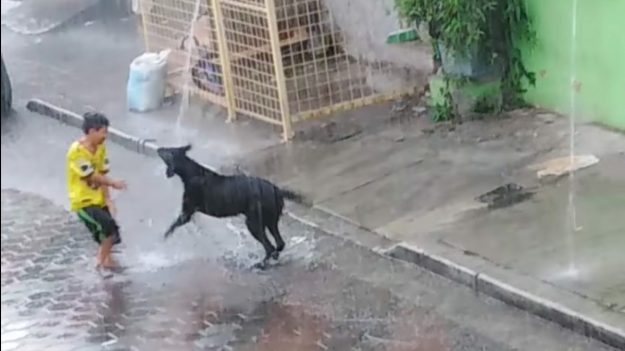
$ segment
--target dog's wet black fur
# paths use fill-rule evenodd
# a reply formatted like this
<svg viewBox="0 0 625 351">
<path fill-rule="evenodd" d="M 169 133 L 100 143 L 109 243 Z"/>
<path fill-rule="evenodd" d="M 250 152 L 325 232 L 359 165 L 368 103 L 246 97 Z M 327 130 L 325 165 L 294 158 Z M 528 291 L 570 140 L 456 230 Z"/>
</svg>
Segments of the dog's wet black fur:
<svg viewBox="0 0 625 351">
<path fill-rule="evenodd" d="M 164 234 L 166 238 L 170 236 L 176 228 L 189 222 L 193 214 L 198 212 L 215 217 L 229 217 L 239 215 L 244 215 L 246 219 L 245 223 L 252 236 L 263 245 L 266 254 L 263 260 L 255 266 L 259 268 L 265 268 L 270 258 L 278 259 L 280 252 L 285 248 L 285 243 L 280 233 L 278 226 L 284 207 L 284 199 L 302 201 L 302 196 L 291 191 L 279 188 L 265 179 L 243 175 L 222 175 L 201 165 L 189 157 L 187 153 L 192 147 L 188 145 L 183 147 L 161 148 L 157 150 L 159 156 L 165 163 L 167 168 L 166 173 L 167 177 L 179 176 L 184 184 L 184 190 L 181 213 Z M 275 241 L 275 247 L 268 239 L 265 230 L 269 230 Z"/>
</svg>

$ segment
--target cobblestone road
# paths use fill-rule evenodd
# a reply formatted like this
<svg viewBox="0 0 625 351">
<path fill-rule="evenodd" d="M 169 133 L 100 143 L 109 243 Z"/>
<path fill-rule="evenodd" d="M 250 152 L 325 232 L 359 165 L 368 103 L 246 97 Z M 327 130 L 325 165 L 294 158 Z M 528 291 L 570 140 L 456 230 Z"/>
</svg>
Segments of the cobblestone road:
<svg viewBox="0 0 625 351">
<path fill-rule="evenodd" d="M 354 288 L 370 296 L 350 306 L 327 306 L 330 301 L 322 302 L 328 293 L 315 296 L 318 301 L 293 301 L 287 305 L 280 302 L 287 290 L 278 288 L 261 276 L 255 278 L 220 269 L 206 262 L 191 262 L 169 272 L 161 271 L 160 277 L 137 274 L 121 275 L 104 280 L 91 267 L 94 247 L 81 225 L 65 210 L 38 196 L 13 190 L 2 190 L 2 350 L 89 350 L 102 348 L 116 350 L 179 350 L 204 349 L 211 350 L 232 349 L 281 350 L 325 349 L 344 350 L 358 344 L 372 350 L 379 344 L 395 344 L 400 349 L 413 350 L 408 341 L 396 340 L 387 328 L 395 322 L 387 314 L 399 306 L 399 300 L 390 294 L 354 281 L 344 285 L 341 293 L 349 295 Z M 433 334 L 420 340 L 434 349 L 442 349 L 447 342 Z M 288 292 L 292 299 L 305 294 L 308 283 Z M 486 339 L 481 342 L 489 350 L 501 349 L 495 342 Z M 328 320 L 321 317 L 328 312 L 344 314 L 343 318 Z M 314 264 L 299 274 L 308 274 L 325 269 Z M 206 283 L 190 281 L 199 268 Z M 398 320 L 410 317 L 409 309 L 395 315 Z M 443 326 L 443 321 L 433 322 L 430 327 Z M 464 335 L 460 334 L 452 337 L 461 342 Z M 323 280 L 334 277 L 322 273 Z M 316 311 L 318 316 L 310 315 L 311 309 Z M 414 309 L 412 319 L 420 312 Z M 335 278 L 331 284 L 336 285 L 339 280 Z"/>
</svg>

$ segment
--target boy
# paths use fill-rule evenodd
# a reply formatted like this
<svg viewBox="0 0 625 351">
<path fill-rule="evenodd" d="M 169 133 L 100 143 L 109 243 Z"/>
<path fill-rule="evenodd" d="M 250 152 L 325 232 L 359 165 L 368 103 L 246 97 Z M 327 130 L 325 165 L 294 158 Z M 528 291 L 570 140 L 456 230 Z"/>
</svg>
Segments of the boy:
<svg viewBox="0 0 625 351">
<path fill-rule="evenodd" d="M 66 162 L 67 182 L 71 209 L 76 212 L 78 216 L 84 223 L 92 234 L 94 239 L 99 245 L 96 267 L 114 268 L 114 263 L 111 257 L 112 246 L 120 241 L 119 236 L 119 228 L 113 217 L 115 213 L 115 208 L 109 194 L 109 187 L 120 190 L 127 188 L 123 180 L 113 180 L 106 175 L 109 170 L 109 164 L 104 143 L 108 132 L 109 120 L 101 113 L 87 112 L 83 116 L 82 128 L 84 136 L 72 143 L 67 153 Z"/>
</svg>

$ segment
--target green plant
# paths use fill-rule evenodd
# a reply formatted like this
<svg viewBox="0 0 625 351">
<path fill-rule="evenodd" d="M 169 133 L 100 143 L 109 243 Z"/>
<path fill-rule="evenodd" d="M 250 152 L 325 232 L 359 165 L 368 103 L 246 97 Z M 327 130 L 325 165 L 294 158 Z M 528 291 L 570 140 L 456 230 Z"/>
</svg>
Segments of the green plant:
<svg viewBox="0 0 625 351">
<path fill-rule="evenodd" d="M 439 88 L 438 92 L 440 99 L 438 99 L 434 105 L 431 113 L 431 117 L 432 121 L 436 122 L 440 122 L 453 120 L 456 116 L 452 93 L 452 87 L 454 83 L 454 79 L 451 77 L 444 77 L 444 85 Z"/>
<path fill-rule="evenodd" d="M 493 103 L 492 101 L 485 97 L 482 97 L 478 99 L 473 108 L 473 112 L 481 114 L 484 114 L 496 112 L 496 107 Z"/>
<path fill-rule="evenodd" d="M 528 14 L 525 5 L 525 0 L 498 0 L 497 7 L 497 15 L 489 21 L 492 40 L 487 41 L 491 51 L 497 55 L 501 72 L 503 100 L 504 107 L 509 109 L 524 105 L 522 96 L 526 91 L 527 84 L 534 86 L 536 81 L 534 72 L 529 71 L 524 63 L 521 48 L 526 45 L 530 47 L 536 44 L 536 34 L 531 24 L 531 19 Z"/>
<path fill-rule="evenodd" d="M 489 61 L 488 63 L 495 66 L 500 74 L 504 108 L 513 108 L 523 103 L 522 96 L 527 85 L 535 84 L 535 75 L 527 69 L 523 62 L 521 47 L 534 45 L 535 36 L 525 4 L 525 0 L 396 0 L 396 6 L 401 16 L 412 22 L 427 22 L 434 47 L 439 43 L 455 55 L 464 56 L 471 54 L 471 50 L 479 49 Z M 435 62 L 440 62 L 440 57 L 435 57 Z"/>
<path fill-rule="evenodd" d="M 485 34 L 487 13 L 496 5 L 497 0 L 396 0 L 396 5 L 401 15 L 411 21 L 428 23 L 431 37 L 438 42 L 442 43 L 445 47 L 460 55 L 467 54 L 467 50 L 481 42 Z"/>
</svg>

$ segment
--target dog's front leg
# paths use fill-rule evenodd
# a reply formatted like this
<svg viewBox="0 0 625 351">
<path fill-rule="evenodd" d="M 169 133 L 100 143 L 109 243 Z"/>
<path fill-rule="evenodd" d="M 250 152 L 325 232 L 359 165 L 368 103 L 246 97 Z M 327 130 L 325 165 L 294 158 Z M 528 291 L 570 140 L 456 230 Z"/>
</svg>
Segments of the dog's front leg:
<svg viewBox="0 0 625 351">
<path fill-rule="evenodd" d="M 175 231 L 175 229 L 187 223 L 191 220 L 192 214 L 187 212 L 182 212 L 177 218 L 170 226 L 166 232 L 165 231 L 164 237 L 167 238 Z"/>
</svg>

